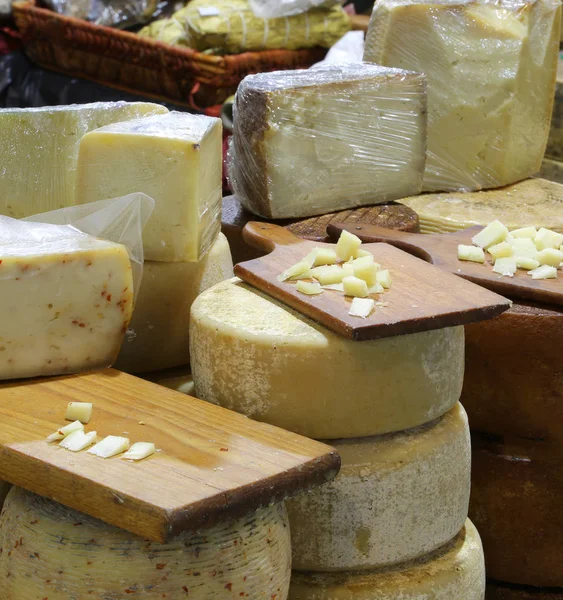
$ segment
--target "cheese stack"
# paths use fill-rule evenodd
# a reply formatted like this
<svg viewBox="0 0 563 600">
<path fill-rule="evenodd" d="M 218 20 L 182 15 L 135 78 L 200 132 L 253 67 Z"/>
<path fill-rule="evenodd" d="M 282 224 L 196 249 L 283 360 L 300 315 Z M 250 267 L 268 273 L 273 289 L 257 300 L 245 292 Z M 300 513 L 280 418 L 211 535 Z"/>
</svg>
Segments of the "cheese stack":
<svg viewBox="0 0 563 600">
<path fill-rule="evenodd" d="M 313 438 L 329 440 L 342 456 L 342 470 L 337 478 L 322 488 L 286 502 L 292 530 L 294 580 L 290 599 L 322 600 L 350 598 L 359 589 L 359 598 L 451 598 L 461 589 L 465 600 L 482 600 L 484 593 L 484 562 L 479 537 L 467 518 L 470 472 L 470 443 L 466 413 L 458 401 L 462 386 L 464 334 L 462 326 L 358 343 L 336 334 L 235 278 L 218 284 L 201 294 L 192 305 L 190 340 L 192 370 L 197 397 Z"/>
</svg>

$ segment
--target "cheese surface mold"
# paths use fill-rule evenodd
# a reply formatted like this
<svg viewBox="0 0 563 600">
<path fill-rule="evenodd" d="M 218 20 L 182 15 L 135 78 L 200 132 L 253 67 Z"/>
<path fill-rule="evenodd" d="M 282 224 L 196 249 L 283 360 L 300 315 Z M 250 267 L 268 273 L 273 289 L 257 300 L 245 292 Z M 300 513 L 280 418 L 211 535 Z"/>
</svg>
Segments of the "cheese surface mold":
<svg viewBox="0 0 563 600">
<path fill-rule="evenodd" d="M 167 113 L 167 109 L 156 104 L 115 102 L 67 106 L 0 110 L 0 140 L 2 138 L 0 180 L 0 214 L 20 218 L 75 205 L 76 170 L 80 140 L 87 132 L 112 123 L 159 113 Z"/>
<path fill-rule="evenodd" d="M 426 129 L 426 101 L 424 75 L 372 65 L 355 64 L 330 66 L 308 70 L 263 73 L 246 77 L 238 88 L 234 106 L 235 118 L 229 165 L 231 186 L 245 208 L 260 216 L 273 219 L 307 217 L 365 205 L 378 204 L 420 192 L 425 159 Z"/>
<path fill-rule="evenodd" d="M 458 404 L 445 415 L 432 423 L 402 432 L 373 437 L 331 441 L 342 458 L 342 467 L 336 479 L 322 487 L 287 501 L 292 537 L 293 569 L 306 571 L 339 571 L 369 569 L 412 560 L 435 550 L 453 539 L 463 526 L 468 514 L 470 483 L 470 442 L 467 418 L 462 405 Z"/>
<path fill-rule="evenodd" d="M 351 438 L 400 431 L 426 423 L 446 413 L 459 400 L 464 370 L 464 327 L 447 328 L 415 334 L 357 343 L 336 334 L 235 278 L 221 283 L 201 294 L 193 304 L 190 328 L 190 351 L 192 372 L 198 397 L 244 414 L 250 417 L 317 439 Z"/>
<path fill-rule="evenodd" d="M 0 556 L 0 592 L 3 600 L 63 600 L 88 598 L 113 599 L 133 597 L 149 600 L 188 598 L 198 600 L 234 600 L 242 597 L 259 600 L 286 599 L 290 576 L 290 543 L 287 517 L 283 503 L 266 508 L 243 518 L 221 524 L 197 534 L 183 534 L 167 544 L 150 542 L 44 498 L 14 487 L 6 501 L 0 524 L 0 547 L 4 549 Z"/>
<path fill-rule="evenodd" d="M 494 4 L 485 0 L 433 3 L 422 0 L 382 0 L 375 3 L 366 41 L 364 60 L 387 66 L 425 73 L 428 84 L 428 152 L 423 189 L 429 191 L 477 190 L 508 185 L 539 172 L 548 137 L 554 96 L 559 44 L 561 10 L 559 0 L 501 0 Z"/>
<path fill-rule="evenodd" d="M 483 600 L 485 591 L 485 569 L 483 551 L 479 535 L 473 524 L 468 519 L 461 531 L 451 542 L 438 550 L 415 561 L 367 572 L 325 573 L 308 573 L 294 572 L 289 593 L 289 600 L 465 600 Z"/>
</svg>

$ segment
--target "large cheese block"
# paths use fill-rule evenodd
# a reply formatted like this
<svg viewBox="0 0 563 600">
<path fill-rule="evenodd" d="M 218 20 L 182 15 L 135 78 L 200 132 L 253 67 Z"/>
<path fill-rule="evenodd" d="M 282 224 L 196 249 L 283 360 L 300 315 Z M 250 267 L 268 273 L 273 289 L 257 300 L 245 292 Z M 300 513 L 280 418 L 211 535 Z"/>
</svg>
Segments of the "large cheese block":
<svg viewBox="0 0 563 600">
<path fill-rule="evenodd" d="M 332 332 L 297 312 L 237 279 L 220 283 L 201 294 L 192 306 L 190 341 L 191 368 L 198 397 L 245 414 L 250 417 L 317 439 L 352 438 L 400 431 L 426 423 L 444 414 L 457 402 L 461 389 L 464 366 L 464 334 L 462 326 L 358 343 Z"/>
<path fill-rule="evenodd" d="M 525 585 L 563 587 L 563 512 L 561 502 L 563 495 L 563 485 L 562 454 L 553 453 L 540 442 L 520 440 L 503 444 L 489 441 L 474 436 L 471 503 L 470 516 L 481 533 L 486 556 L 488 576 L 496 580 Z"/>
<path fill-rule="evenodd" d="M 563 364 L 558 352 L 553 350 L 563 345 L 563 311 L 515 302 L 512 308 L 494 319 L 466 326 L 466 370 L 461 401 L 467 410 L 471 426 L 473 430 L 495 435 L 541 439 L 552 447 L 563 448 Z"/>
<path fill-rule="evenodd" d="M 452 541 L 440 549 L 415 561 L 410 562 L 369 572 L 329 573 L 306 573 L 294 572 L 291 583 L 289 600 L 483 600 L 485 591 L 485 569 L 482 545 L 477 531 L 472 523 L 467 520 L 463 529 Z"/>
<path fill-rule="evenodd" d="M 110 599 L 137 598 L 152 600 L 188 598 L 192 600 L 232 600 L 245 598 L 260 600 L 286 600 L 290 576 L 290 538 L 286 512 L 283 504 L 274 505 L 240 519 L 226 522 L 196 534 L 185 533 L 166 544 L 150 542 L 56 503 L 14 487 L 7 498 L 0 522 L 0 545 L 5 551 L 0 554 L 0 596 L 5 600 L 31 600 Z"/>
<path fill-rule="evenodd" d="M 448 0 L 438 3 L 422 0 L 381 0 L 375 3 L 366 42 L 364 60 L 387 66 L 426 73 L 428 85 L 428 152 L 423 189 L 430 191 L 476 190 L 504 186 L 534 175 L 540 168 L 548 136 L 552 111 L 560 34 L 560 0 L 523 0 L 517 3 L 507 0 L 491 3 L 486 0 Z"/>
<path fill-rule="evenodd" d="M 486 591 L 486 600 L 563 600 L 563 589 L 558 590 L 551 588 L 540 588 L 528 586 L 518 586 L 511 584 L 500 583 L 492 581 L 488 581 Z"/>
<path fill-rule="evenodd" d="M 222 186 L 222 128 L 220 119 L 186 113 L 172 112 L 167 114 L 154 116 L 106 126 L 85 135 L 80 144 L 77 179 L 77 201 L 85 203 L 123 196 L 136 192 L 143 192 L 155 200 L 155 208 L 143 232 L 145 260 L 160 261 L 183 261 L 196 262 L 204 256 L 215 239 L 220 229 Z"/>
<path fill-rule="evenodd" d="M 478 225 L 484 226 L 496 219 L 501 219 L 509 229 L 513 229 L 533 225 L 538 227 L 544 226 L 563 233 L 563 185 L 535 177 L 503 188 L 488 191 L 426 194 L 400 199 L 401 203 L 411 208 L 419 215 L 421 233 L 441 233 L 455 231 Z"/>
<path fill-rule="evenodd" d="M 433 551 L 452 540 L 463 526 L 468 514 L 470 483 L 470 439 L 467 418 L 462 405 L 458 404 L 443 417 L 429 424 L 403 432 L 374 437 L 335 441 L 331 443 L 342 457 L 342 467 L 336 479 L 316 490 L 312 490 L 287 502 L 292 534 L 293 569 L 309 571 L 339 571 L 369 569 L 411 560 Z"/>
<path fill-rule="evenodd" d="M 89 131 L 115 122 L 142 117 L 148 115 L 168 112 L 166 108 L 155 104 L 117 102 L 25 109 L 10 109 L 0 110 L 0 165 L 0 214 L 20 218 L 42 213 L 75 204 L 76 169 L 80 139 Z"/>
<path fill-rule="evenodd" d="M 546 156 L 559 160 L 563 159 L 563 58 L 559 57 L 558 65 L 556 87 L 549 137 L 546 149 Z"/>
<path fill-rule="evenodd" d="M 189 364 L 189 339 L 190 309 L 195 299 L 201 292 L 218 283 L 233 276 L 233 265 L 228 243 L 224 235 L 220 234 L 209 251 L 198 263 L 180 262 L 145 262 L 142 280 L 131 322 L 115 366 L 122 371 L 137 373 L 171 368 Z"/>
<path fill-rule="evenodd" d="M 425 160 L 426 134 L 426 104 L 424 75 L 359 63 L 351 65 L 332 65 L 316 69 L 257 74 L 246 77 L 238 88 L 234 107 L 235 115 L 230 175 L 233 190 L 247 210 L 264 217 L 277 219 L 306 217 L 366 205 L 378 204 L 420 192 Z"/>
<path fill-rule="evenodd" d="M 0 217 L 0 313 L 3 317 L 0 332 L 0 379 L 5 379 L 52 375 L 111 366 L 117 355 L 130 320 L 133 308 L 133 286 L 131 262 L 126 248 L 119 244 L 94 238 L 71 227 L 19 221 L 6 217 Z"/>
</svg>

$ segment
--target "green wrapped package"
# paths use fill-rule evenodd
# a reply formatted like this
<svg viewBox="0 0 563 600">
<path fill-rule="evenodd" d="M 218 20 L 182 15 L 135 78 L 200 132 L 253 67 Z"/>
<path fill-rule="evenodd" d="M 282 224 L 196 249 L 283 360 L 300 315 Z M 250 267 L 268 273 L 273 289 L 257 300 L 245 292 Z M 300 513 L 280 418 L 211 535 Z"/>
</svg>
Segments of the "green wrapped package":
<svg viewBox="0 0 563 600">
<path fill-rule="evenodd" d="M 179 45 L 188 46 L 188 39 L 185 31 L 182 25 L 174 18 L 168 19 L 159 19 L 141 29 L 138 33 L 140 36 L 149 38 L 172 45 Z"/>
</svg>

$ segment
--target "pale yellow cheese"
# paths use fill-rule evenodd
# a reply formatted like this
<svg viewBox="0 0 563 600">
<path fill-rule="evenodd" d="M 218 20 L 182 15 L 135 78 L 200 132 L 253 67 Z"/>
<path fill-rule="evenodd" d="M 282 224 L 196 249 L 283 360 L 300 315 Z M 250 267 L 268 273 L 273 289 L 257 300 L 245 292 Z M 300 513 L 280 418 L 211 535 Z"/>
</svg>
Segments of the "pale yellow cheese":
<svg viewBox="0 0 563 600">
<path fill-rule="evenodd" d="M 358 343 L 334 333 L 237 279 L 221 283 L 201 294 L 192 306 L 190 341 L 191 368 L 198 397 L 245 414 L 250 417 L 317 439 L 327 439 L 359 437 L 402 430 L 428 422 L 442 415 L 454 405 L 460 396 L 464 367 L 464 332 L 462 327 L 446 328 L 415 334 Z"/>
<path fill-rule="evenodd" d="M 304 573 L 294 572 L 289 593 L 289 600 L 485 600 L 485 568 L 483 550 L 479 535 L 473 524 L 467 520 L 463 529 L 451 542 L 435 552 L 412 562 L 408 562 L 394 567 L 365 572 L 331 573 Z"/>
<path fill-rule="evenodd" d="M 198 294 L 217 283 L 233 276 L 233 265 L 229 246 L 224 234 L 220 234 L 206 256 L 197 263 L 175 262 L 170 263 L 158 262 L 145 262 L 143 277 L 131 323 L 116 363 L 116 368 L 132 373 L 154 371 L 189 364 L 189 334 L 190 308 Z"/>
<path fill-rule="evenodd" d="M 286 599 L 290 576 L 290 538 L 286 512 L 283 504 L 277 504 L 236 520 L 228 521 L 198 533 L 185 533 L 166 544 L 151 542 L 18 488 L 13 488 L 6 501 L 0 524 L 0 548 L 11 550 L 0 553 L 0 597 L 4 600 L 66 600 L 91 598 L 97 600 L 135 598 L 146 600 L 178 599 L 201 600 L 238 600 L 245 598 L 256 600 Z"/>
<path fill-rule="evenodd" d="M 435 550 L 449 541 L 458 533 L 467 517 L 470 487 L 470 440 L 467 415 L 459 403 L 443 417 L 429 424 L 402 432 L 381 436 L 331 441 L 342 458 L 342 467 L 336 479 L 321 487 L 287 501 L 292 535 L 293 569 L 309 571 L 341 571 L 370 569 L 414 559 Z"/>
<path fill-rule="evenodd" d="M 220 119 L 185 113 L 173 112 L 106 126 L 84 136 L 80 144 L 77 177 L 77 202 L 86 203 L 122 196 L 141 191 L 155 200 L 155 209 L 143 231 L 143 242 L 146 261 L 183 261 L 196 262 L 203 258 L 220 230 L 222 187 L 222 128 Z"/>
</svg>

